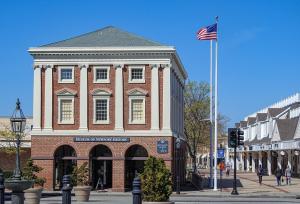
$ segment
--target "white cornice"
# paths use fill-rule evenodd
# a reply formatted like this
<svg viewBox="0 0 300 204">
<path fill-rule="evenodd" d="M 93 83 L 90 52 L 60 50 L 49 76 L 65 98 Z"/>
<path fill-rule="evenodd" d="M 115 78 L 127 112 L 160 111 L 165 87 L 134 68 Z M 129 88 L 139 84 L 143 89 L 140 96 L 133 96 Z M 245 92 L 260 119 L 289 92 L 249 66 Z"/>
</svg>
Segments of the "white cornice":
<svg viewBox="0 0 300 204">
<path fill-rule="evenodd" d="M 44 53 L 51 52 L 108 52 L 106 51 L 113 52 L 129 52 L 136 51 L 151 52 L 155 51 L 174 52 L 175 50 L 176 49 L 172 46 L 140 46 L 136 47 L 32 47 L 28 49 L 29 53 L 34 54 Z"/>
<path fill-rule="evenodd" d="M 44 130 L 40 131 L 36 130 L 35 132 L 34 129 L 31 133 L 31 136 L 37 135 L 40 136 L 44 135 L 47 136 L 128 136 L 145 137 L 150 136 L 148 137 L 159 136 L 174 136 L 174 132 L 173 134 L 170 130 L 129 130 L 125 131 L 111 130 L 87 130 L 83 131 L 79 130 L 54 130 L 50 131 Z"/>
</svg>

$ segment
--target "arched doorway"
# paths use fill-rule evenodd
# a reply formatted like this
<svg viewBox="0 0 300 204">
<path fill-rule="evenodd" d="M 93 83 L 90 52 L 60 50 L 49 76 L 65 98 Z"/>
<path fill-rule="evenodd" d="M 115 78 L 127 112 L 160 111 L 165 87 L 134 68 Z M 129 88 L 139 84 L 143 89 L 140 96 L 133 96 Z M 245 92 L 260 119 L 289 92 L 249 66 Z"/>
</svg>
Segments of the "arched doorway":
<svg viewBox="0 0 300 204">
<path fill-rule="evenodd" d="M 142 173 L 144 168 L 144 162 L 147 158 L 148 157 L 148 153 L 146 149 L 140 145 L 134 145 L 130 147 L 129 147 L 126 152 L 125 155 L 125 188 L 129 190 L 130 189 L 132 188 L 132 183 L 134 178 L 138 173 Z"/>
<path fill-rule="evenodd" d="M 90 160 L 90 174 L 91 184 L 94 189 L 109 188 L 113 187 L 112 186 L 112 152 L 107 146 L 99 144 L 101 145 L 97 145 L 91 149 L 89 156 Z"/>
<path fill-rule="evenodd" d="M 62 180 L 64 175 L 68 175 L 72 174 L 73 168 L 77 163 L 76 161 L 77 157 L 76 152 L 73 147 L 72 147 L 68 145 L 63 145 L 59 147 L 58 147 L 54 154 L 54 174 L 53 179 L 54 177 L 53 188 L 55 190 L 60 190 L 62 186 Z"/>
<path fill-rule="evenodd" d="M 288 163 L 288 155 L 287 151 L 282 151 L 280 152 L 281 156 L 281 168 L 283 172 L 284 172 L 287 167 Z"/>
<path fill-rule="evenodd" d="M 268 173 L 268 156 L 267 152 L 263 151 L 261 153 L 262 158 L 261 163 L 262 161 L 262 167 L 264 171 L 264 174 L 267 175 Z"/>
<path fill-rule="evenodd" d="M 271 151 L 271 173 L 274 174 L 275 174 L 275 172 L 277 168 L 278 164 L 277 166 L 278 162 L 277 164 L 278 160 L 277 162 L 278 158 L 278 153 L 275 151 Z"/>
</svg>

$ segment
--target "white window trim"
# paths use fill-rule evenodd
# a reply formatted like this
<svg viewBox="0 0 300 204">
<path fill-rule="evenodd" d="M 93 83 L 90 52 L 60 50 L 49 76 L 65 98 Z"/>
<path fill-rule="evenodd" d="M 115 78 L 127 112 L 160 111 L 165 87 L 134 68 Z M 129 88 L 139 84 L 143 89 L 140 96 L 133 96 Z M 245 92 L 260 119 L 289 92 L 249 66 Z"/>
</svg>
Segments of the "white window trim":
<svg viewBox="0 0 300 204">
<path fill-rule="evenodd" d="M 145 83 L 145 66 L 143 65 L 138 65 L 140 66 L 135 65 L 133 66 L 129 66 L 128 69 L 129 67 L 129 72 L 128 83 Z M 143 71 L 143 79 L 132 79 L 131 76 L 132 69 L 137 69 L 135 68 L 142 69 Z"/>
<path fill-rule="evenodd" d="M 94 75 L 93 80 L 94 78 L 93 83 L 110 83 L 110 66 L 95 66 L 94 65 L 93 70 Z M 96 70 L 98 69 L 106 69 L 107 71 L 107 79 L 96 79 Z"/>
<path fill-rule="evenodd" d="M 145 96 L 129 96 L 129 119 L 128 124 L 146 124 L 145 121 L 145 115 L 146 111 L 145 104 Z M 135 99 L 143 100 L 143 110 L 144 108 L 143 115 L 143 120 L 139 121 L 132 121 L 132 100 L 136 100 Z"/>
<path fill-rule="evenodd" d="M 58 124 L 74 124 L 74 96 L 58 96 Z M 72 100 L 72 108 L 73 114 L 72 112 L 73 118 L 71 120 L 67 121 L 61 121 L 61 101 L 63 100 Z"/>
<path fill-rule="evenodd" d="M 110 97 L 109 95 L 105 96 L 101 96 L 97 95 L 99 96 L 93 96 L 93 124 L 110 124 L 110 116 L 109 112 L 110 102 Z M 96 118 L 96 100 L 100 100 L 98 99 L 106 99 L 107 101 L 107 120 L 101 120 L 97 121 Z"/>
<path fill-rule="evenodd" d="M 59 73 L 58 72 L 59 78 L 58 83 L 74 83 L 74 66 L 60 66 L 58 67 L 58 71 Z M 66 79 L 62 80 L 61 77 L 61 69 L 72 69 L 72 79 Z"/>
</svg>

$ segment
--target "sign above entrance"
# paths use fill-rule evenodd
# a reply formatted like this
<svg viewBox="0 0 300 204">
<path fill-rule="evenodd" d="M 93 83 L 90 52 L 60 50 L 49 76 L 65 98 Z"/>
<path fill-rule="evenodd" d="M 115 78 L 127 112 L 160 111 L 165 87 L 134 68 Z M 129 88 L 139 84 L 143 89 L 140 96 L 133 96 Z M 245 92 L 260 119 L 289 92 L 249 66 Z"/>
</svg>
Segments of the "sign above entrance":
<svg viewBox="0 0 300 204">
<path fill-rule="evenodd" d="M 161 140 L 157 141 L 157 153 L 161 154 L 165 154 L 168 153 L 168 141 L 164 140 Z"/>
<path fill-rule="evenodd" d="M 78 137 L 80 136 L 76 137 L 73 138 L 74 142 L 130 142 L 130 138 L 128 137 L 99 137 L 83 136 Z"/>
</svg>

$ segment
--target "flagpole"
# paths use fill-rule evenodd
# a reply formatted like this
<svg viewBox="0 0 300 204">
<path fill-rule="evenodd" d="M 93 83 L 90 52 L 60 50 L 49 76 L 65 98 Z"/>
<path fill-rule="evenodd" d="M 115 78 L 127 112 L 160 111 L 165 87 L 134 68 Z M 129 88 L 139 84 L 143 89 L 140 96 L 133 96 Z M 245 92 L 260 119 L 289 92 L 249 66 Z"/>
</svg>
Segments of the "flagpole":
<svg viewBox="0 0 300 204">
<path fill-rule="evenodd" d="M 215 135 L 214 152 L 214 189 L 212 190 L 216 191 L 218 190 L 217 187 L 217 145 L 218 127 L 218 41 L 216 37 L 215 50 L 215 115 L 214 120 L 215 120 L 214 124 L 215 132 L 214 137 Z M 216 17 L 216 23 L 218 23 L 218 17 Z"/>
<path fill-rule="evenodd" d="M 211 39 L 210 42 L 210 181 L 209 179 L 210 183 L 209 184 L 210 188 L 213 188 L 213 69 L 212 65 L 213 63 L 213 59 L 212 55 L 213 55 L 212 49 L 213 45 L 213 41 Z"/>
</svg>

